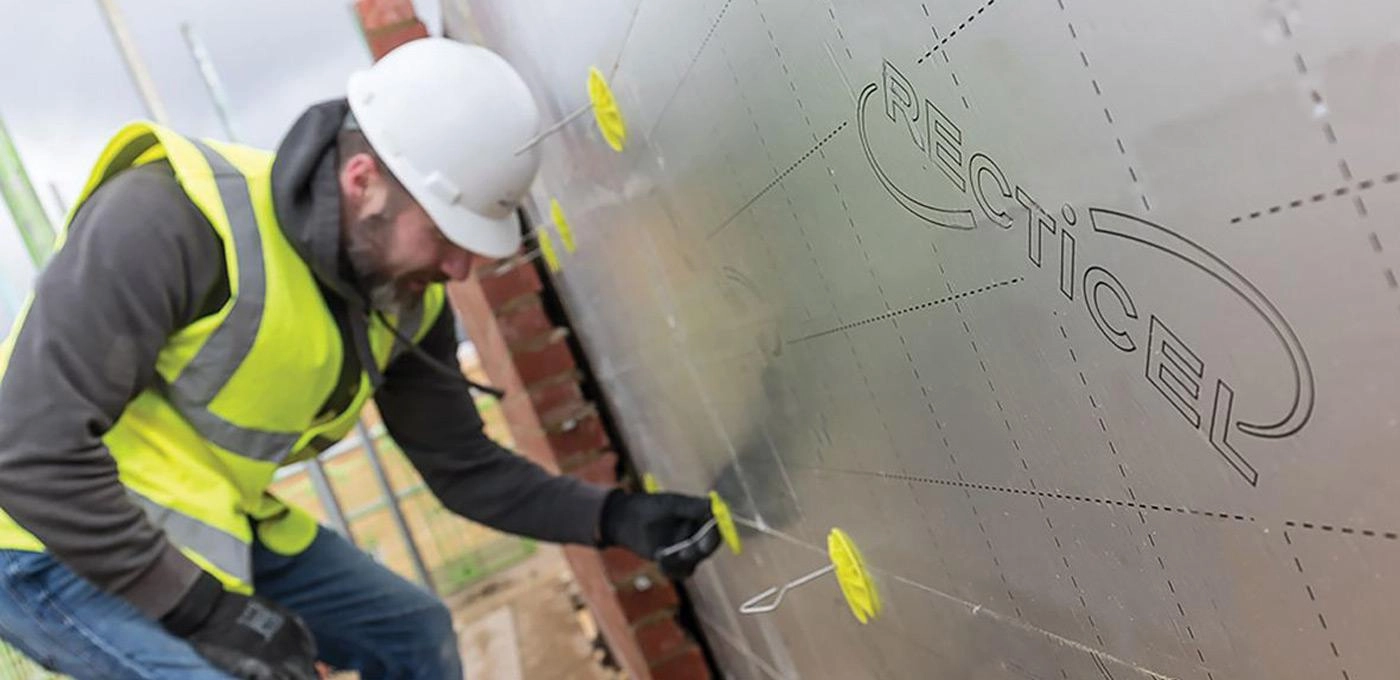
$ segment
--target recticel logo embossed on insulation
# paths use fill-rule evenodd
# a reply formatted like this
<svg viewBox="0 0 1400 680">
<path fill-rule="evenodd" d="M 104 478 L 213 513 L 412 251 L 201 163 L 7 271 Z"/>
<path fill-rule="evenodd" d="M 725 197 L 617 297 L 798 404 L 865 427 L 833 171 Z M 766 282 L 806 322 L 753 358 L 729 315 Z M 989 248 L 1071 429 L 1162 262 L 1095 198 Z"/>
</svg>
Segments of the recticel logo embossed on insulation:
<svg viewBox="0 0 1400 680">
<path fill-rule="evenodd" d="M 857 103 L 858 128 L 864 153 L 876 178 L 901 208 L 930 225 L 967 232 L 994 225 L 985 238 L 1022 237 L 1028 261 L 1054 279 L 1048 283 L 1087 314 L 1109 344 L 1142 364 L 1143 376 L 1186 423 L 1193 428 L 1251 485 L 1259 484 L 1259 472 L 1239 448 L 1242 437 L 1271 441 L 1292 436 L 1308 423 L 1315 405 L 1314 381 L 1307 354 L 1292 327 L 1264 293 L 1224 260 L 1172 229 L 1118 210 L 1088 207 L 1088 228 L 1078 226 L 1079 213 L 1067 203 L 1055 216 L 1003 171 L 993 158 L 969 146 L 958 124 L 930 100 L 921 98 L 909 80 L 888 62 L 883 63 L 881 83 L 870 83 L 860 92 Z M 1234 366 L 1209 367 L 1198 350 L 1203 342 L 1228 343 L 1233 339 L 1207 329 L 1206 319 L 1162 318 L 1147 304 L 1154 291 L 1128 288 L 1112 268 L 1135 258 L 1168 258 L 1210 285 L 1212 292 L 1200 307 L 1238 315 L 1258 320 L 1279 348 L 1275 379 L 1289 385 L 1291 393 L 1281 403 L 1277 396 L 1236 392 L 1239 376 L 1226 375 Z M 881 164 L 881 154 L 918 154 L 933 164 L 963 199 L 949 204 L 947 187 L 936 191 L 927 185 L 928 175 L 896 177 Z M 1113 264 L 1091 262 L 1081 255 L 1080 237 L 1122 254 Z M 880 146 L 871 143 L 873 125 L 882 125 Z M 1009 211 L 1019 205 L 1026 218 L 1016 221 Z"/>
</svg>

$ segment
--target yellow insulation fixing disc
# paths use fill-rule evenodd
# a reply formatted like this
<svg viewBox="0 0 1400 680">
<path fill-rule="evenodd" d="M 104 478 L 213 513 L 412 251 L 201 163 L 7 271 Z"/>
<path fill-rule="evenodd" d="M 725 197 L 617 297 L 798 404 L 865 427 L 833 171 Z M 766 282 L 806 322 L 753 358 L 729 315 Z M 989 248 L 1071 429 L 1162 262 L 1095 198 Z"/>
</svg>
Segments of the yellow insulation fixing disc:
<svg viewBox="0 0 1400 680">
<path fill-rule="evenodd" d="M 551 199 L 550 206 L 550 211 L 551 217 L 558 230 L 562 242 L 567 252 L 572 253 L 576 252 L 576 245 L 570 225 L 563 212 L 562 208 L 557 199 Z"/>
<path fill-rule="evenodd" d="M 742 545 L 731 512 L 726 502 L 714 490 L 709 493 L 712 513 L 716 521 L 717 527 L 725 543 L 734 554 L 742 554 Z"/>
<path fill-rule="evenodd" d="M 832 528 L 828 536 L 828 553 L 836 574 L 843 595 L 854 616 L 863 624 L 879 616 L 882 606 L 877 589 L 866 567 L 861 553 L 845 532 L 838 528 Z"/>
<path fill-rule="evenodd" d="M 626 141 L 626 126 L 611 90 L 602 73 L 595 67 L 590 67 L 587 85 L 588 95 L 593 108 L 594 116 L 599 130 L 610 147 L 615 151 L 622 152 Z"/>
<path fill-rule="evenodd" d="M 536 233 L 540 250 L 546 262 L 548 268 L 550 272 L 559 272 L 562 268 L 552 240 L 547 230 L 539 229 Z"/>
</svg>

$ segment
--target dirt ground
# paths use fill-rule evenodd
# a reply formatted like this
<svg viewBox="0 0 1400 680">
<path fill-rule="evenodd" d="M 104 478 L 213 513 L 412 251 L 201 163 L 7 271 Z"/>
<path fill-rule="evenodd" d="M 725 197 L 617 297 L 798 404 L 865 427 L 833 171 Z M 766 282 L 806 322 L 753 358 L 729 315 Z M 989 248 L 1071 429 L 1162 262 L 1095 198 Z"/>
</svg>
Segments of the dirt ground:
<svg viewBox="0 0 1400 680">
<path fill-rule="evenodd" d="M 596 627 L 587 609 L 583 608 L 566 561 L 558 547 L 540 545 L 534 556 L 445 600 L 453 612 L 467 680 L 624 680 L 623 672 L 605 667 L 603 651 L 595 646 Z M 333 680 L 351 680 L 356 674 L 335 674 Z"/>
</svg>

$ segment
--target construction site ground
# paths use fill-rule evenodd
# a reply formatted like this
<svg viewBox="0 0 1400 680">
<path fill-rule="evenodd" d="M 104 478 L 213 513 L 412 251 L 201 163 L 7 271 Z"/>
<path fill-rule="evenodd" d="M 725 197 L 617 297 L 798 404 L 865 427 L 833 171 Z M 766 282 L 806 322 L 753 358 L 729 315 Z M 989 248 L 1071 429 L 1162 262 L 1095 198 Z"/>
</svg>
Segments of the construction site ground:
<svg viewBox="0 0 1400 680">
<path fill-rule="evenodd" d="M 568 566 L 559 548 L 542 544 L 534 554 L 520 563 L 445 599 L 454 616 L 466 677 L 470 680 L 621 680 L 626 675 L 605 666 L 605 653 L 596 644 L 597 630 L 587 609 L 582 607 Z M 335 680 L 355 679 L 353 672 L 333 675 Z"/>
</svg>

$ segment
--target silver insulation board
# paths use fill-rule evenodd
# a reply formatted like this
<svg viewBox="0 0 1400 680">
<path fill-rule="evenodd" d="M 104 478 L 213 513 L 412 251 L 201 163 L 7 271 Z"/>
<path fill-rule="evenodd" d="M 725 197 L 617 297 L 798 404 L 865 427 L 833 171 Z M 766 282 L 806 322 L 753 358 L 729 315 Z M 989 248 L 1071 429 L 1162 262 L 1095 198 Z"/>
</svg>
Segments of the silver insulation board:
<svg viewBox="0 0 1400 680">
<path fill-rule="evenodd" d="M 444 16 L 452 34 L 496 47 L 521 69 L 551 119 L 583 106 L 589 65 L 609 75 L 630 135 L 623 153 L 611 151 L 586 115 L 546 141 L 534 212 L 561 253 L 557 281 L 632 455 L 667 488 L 698 494 L 716 488 L 745 520 L 743 555 L 718 554 L 688 584 L 719 662 L 728 678 L 1147 679 L 1387 680 L 1400 677 L 1400 435 L 1400 284 L 1400 3 L 1385 1 L 902 0 L 448 1 Z M 792 592 L 775 613 L 744 617 L 736 609 L 750 595 L 824 565 L 828 528 L 846 529 L 872 564 L 886 607 L 881 619 L 859 625 L 830 577 Z M 556 198 L 568 216 L 578 250 L 564 251 L 546 208 Z"/>
</svg>

